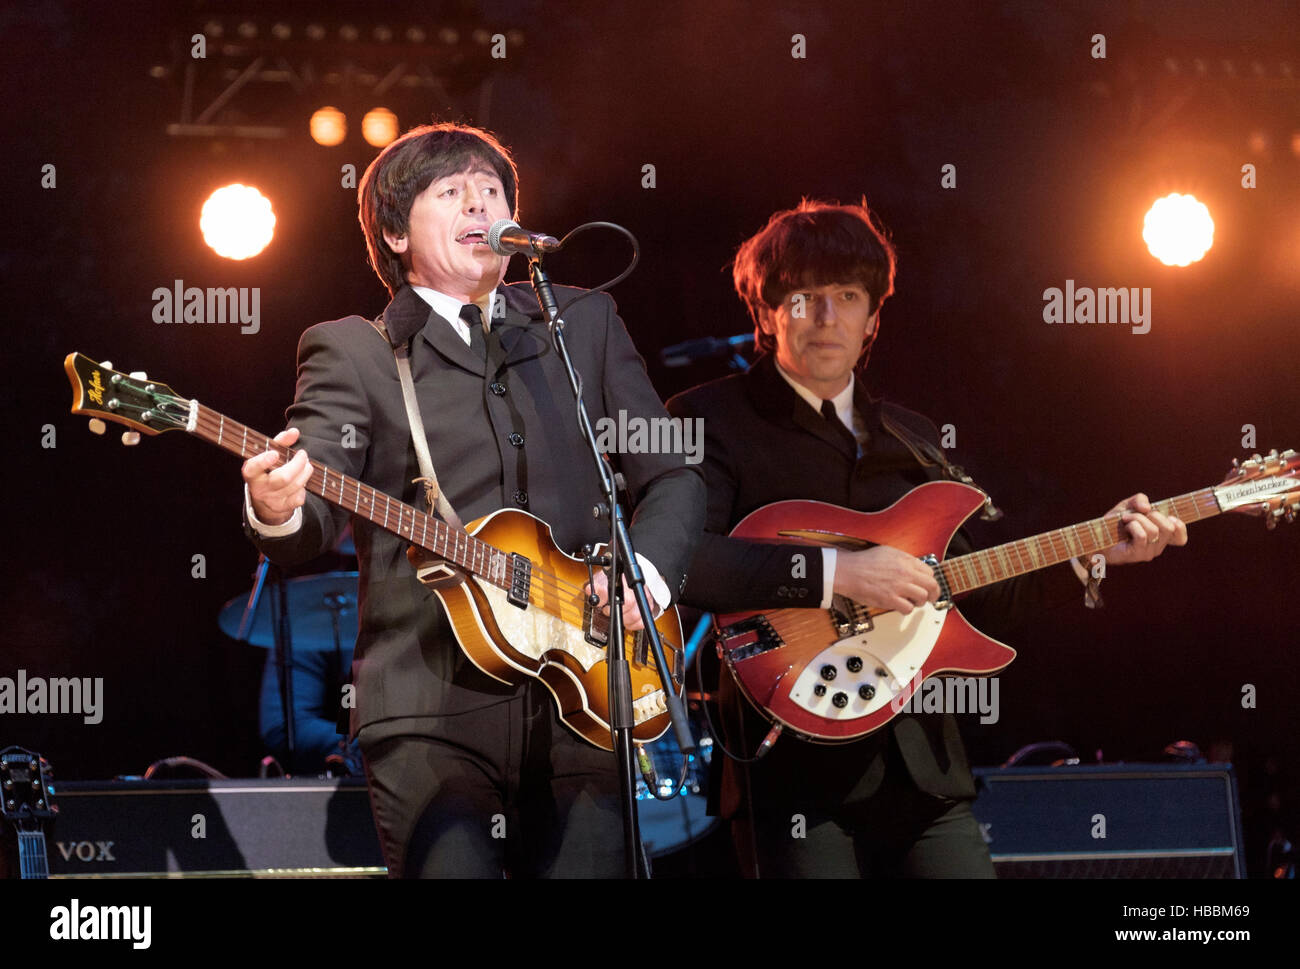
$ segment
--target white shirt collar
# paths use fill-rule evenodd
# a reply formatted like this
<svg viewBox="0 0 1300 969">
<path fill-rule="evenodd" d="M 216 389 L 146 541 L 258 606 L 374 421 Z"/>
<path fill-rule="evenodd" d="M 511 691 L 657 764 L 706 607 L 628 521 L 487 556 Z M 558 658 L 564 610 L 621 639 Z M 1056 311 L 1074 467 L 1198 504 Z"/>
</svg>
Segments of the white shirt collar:
<svg viewBox="0 0 1300 969">
<path fill-rule="evenodd" d="M 468 325 L 460 316 L 461 309 L 465 304 L 456 298 L 427 287 L 412 285 L 412 290 L 418 295 L 440 316 L 448 320 L 467 345 L 471 344 Z M 488 307 L 496 306 L 497 289 L 494 289 L 488 298 Z"/>
<path fill-rule="evenodd" d="M 831 400 L 839 419 L 849 428 L 856 430 L 853 403 L 856 377 L 850 373 L 850 380 L 844 389 Z M 774 359 L 777 371 L 799 396 L 820 414 L 823 399 L 790 376 Z"/>
</svg>

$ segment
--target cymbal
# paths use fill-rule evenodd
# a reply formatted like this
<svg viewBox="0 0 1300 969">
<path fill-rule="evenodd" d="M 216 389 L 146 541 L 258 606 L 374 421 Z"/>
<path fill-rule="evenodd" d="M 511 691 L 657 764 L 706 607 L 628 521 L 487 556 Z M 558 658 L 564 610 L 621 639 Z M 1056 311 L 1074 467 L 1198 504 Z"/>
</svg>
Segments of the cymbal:
<svg viewBox="0 0 1300 969">
<path fill-rule="evenodd" d="M 334 615 L 338 618 L 338 646 L 345 650 L 353 649 L 358 629 L 358 573 L 353 570 L 292 578 L 286 582 L 290 632 L 293 650 L 327 653 L 335 648 Z M 280 595 L 278 589 L 269 581 L 264 588 L 246 640 L 249 644 L 266 648 L 274 648 L 274 628 L 271 618 L 271 597 Z M 233 598 L 222 607 L 218 619 L 219 626 L 230 638 L 236 638 L 251 591 Z"/>
</svg>

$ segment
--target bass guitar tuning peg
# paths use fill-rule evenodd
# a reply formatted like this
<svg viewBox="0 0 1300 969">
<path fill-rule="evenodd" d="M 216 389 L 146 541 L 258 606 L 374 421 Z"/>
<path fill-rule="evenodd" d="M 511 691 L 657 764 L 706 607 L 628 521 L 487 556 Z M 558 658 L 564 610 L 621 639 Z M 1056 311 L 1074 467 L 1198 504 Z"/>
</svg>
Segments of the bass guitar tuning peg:
<svg viewBox="0 0 1300 969">
<path fill-rule="evenodd" d="M 130 378 L 134 379 L 143 380 L 147 379 L 147 374 L 143 371 L 134 371 L 129 374 Z"/>
<path fill-rule="evenodd" d="M 91 418 L 88 423 L 90 431 L 97 435 L 104 435 L 108 427 L 105 422 L 97 418 Z"/>
<path fill-rule="evenodd" d="M 127 431 L 122 433 L 121 440 L 123 445 L 128 446 L 132 446 L 138 444 L 141 438 L 139 432 L 133 431 Z"/>
</svg>

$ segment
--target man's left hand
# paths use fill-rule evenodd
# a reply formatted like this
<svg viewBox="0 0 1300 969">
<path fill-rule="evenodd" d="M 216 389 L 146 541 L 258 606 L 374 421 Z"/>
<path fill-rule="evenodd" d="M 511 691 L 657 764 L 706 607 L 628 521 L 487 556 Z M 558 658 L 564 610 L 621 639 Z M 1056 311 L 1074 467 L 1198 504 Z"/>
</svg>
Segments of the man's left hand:
<svg viewBox="0 0 1300 969">
<path fill-rule="evenodd" d="M 1188 542 L 1186 524 L 1175 516 L 1168 516 L 1153 509 L 1146 495 L 1139 493 L 1115 505 L 1107 514 L 1118 512 L 1124 513 L 1121 520 L 1122 528 L 1129 535 L 1128 539 L 1102 551 L 1108 565 L 1117 565 L 1149 561 L 1160 555 L 1167 545 L 1183 546 Z"/>
<path fill-rule="evenodd" d="M 624 578 L 623 583 L 623 602 L 622 615 L 625 629 L 629 631 L 638 631 L 644 628 L 636 602 Z M 599 598 L 599 607 L 603 613 L 608 614 L 608 585 L 605 571 L 597 571 L 594 577 L 595 592 Z M 658 613 L 659 607 L 652 594 L 647 587 L 646 594 L 652 614 Z M 591 589 L 590 585 L 584 585 L 584 594 L 589 594 Z"/>
</svg>

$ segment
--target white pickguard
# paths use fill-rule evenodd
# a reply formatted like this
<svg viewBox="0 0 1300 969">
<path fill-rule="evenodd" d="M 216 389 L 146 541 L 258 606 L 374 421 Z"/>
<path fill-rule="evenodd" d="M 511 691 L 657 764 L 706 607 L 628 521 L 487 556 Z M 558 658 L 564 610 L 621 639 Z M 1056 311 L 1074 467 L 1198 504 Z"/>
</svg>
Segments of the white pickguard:
<svg viewBox="0 0 1300 969">
<path fill-rule="evenodd" d="M 874 713 L 896 698 L 916 676 L 931 653 L 949 612 L 928 603 L 905 617 L 895 611 L 875 616 L 873 630 L 835 642 L 809 662 L 790 688 L 790 697 L 800 707 L 821 717 L 833 720 L 853 719 Z M 835 679 L 827 680 L 820 673 L 827 664 L 836 668 Z M 833 699 L 837 693 L 844 693 L 849 700 L 844 707 L 835 707 Z M 858 694 L 862 685 L 873 687 L 874 695 L 867 701 Z M 851 657 L 861 661 L 861 670 L 851 673 L 848 663 Z M 818 697 L 815 689 L 820 683 L 826 691 Z"/>
<path fill-rule="evenodd" d="M 516 651 L 537 661 L 530 666 L 522 665 L 512 659 L 503 657 L 511 666 L 535 677 L 543 665 L 543 657 L 548 651 L 557 650 L 566 653 L 575 659 L 586 673 L 605 659 L 605 651 L 587 642 L 581 630 L 540 609 L 517 607 L 509 601 L 506 591 L 488 583 L 479 583 L 478 587 L 486 594 L 494 618 L 503 635 Z M 633 700 L 634 722 L 639 724 L 667 711 L 663 688 L 648 690 L 649 684 L 643 684 L 645 693 Z"/>
</svg>

